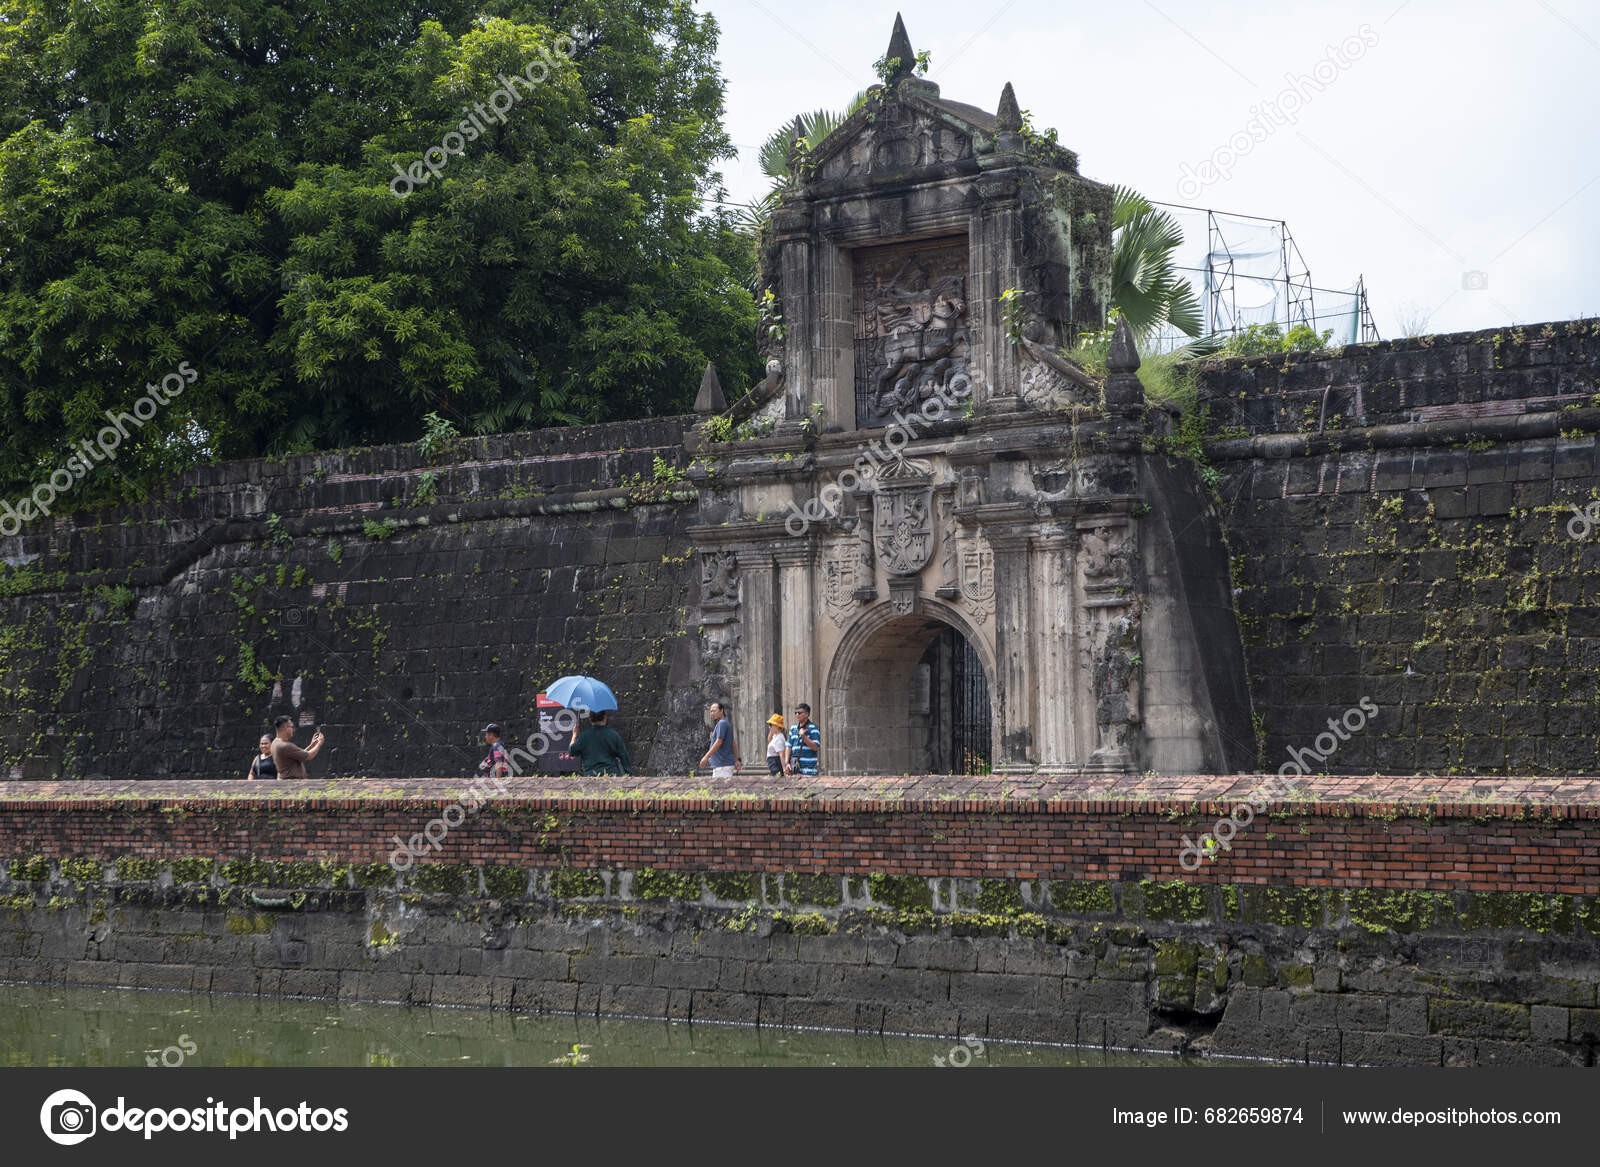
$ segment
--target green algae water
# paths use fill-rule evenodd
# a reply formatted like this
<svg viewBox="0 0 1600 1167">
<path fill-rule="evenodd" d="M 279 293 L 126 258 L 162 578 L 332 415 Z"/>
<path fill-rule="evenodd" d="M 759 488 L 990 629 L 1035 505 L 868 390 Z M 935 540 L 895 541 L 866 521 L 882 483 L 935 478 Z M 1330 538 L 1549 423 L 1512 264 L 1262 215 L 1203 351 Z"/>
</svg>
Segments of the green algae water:
<svg viewBox="0 0 1600 1167">
<path fill-rule="evenodd" d="M 1180 1065 L 1182 1059 L 1092 1050 L 969 1042 L 624 1019 L 495 1013 L 472 1010 L 180 994 L 146 991 L 0 985 L 0 1066 L 19 1067 L 204 1066 L 208 1067 L 625 1066 L 637 1067 L 930 1066 L 982 1067 Z"/>
</svg>

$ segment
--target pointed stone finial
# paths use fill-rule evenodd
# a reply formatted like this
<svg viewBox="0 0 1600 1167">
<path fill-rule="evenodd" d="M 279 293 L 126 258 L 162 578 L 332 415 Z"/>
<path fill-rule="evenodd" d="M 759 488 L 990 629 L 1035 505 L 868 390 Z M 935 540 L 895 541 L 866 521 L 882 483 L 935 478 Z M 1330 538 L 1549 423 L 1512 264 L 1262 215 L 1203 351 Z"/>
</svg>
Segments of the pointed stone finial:
<svg viewBox="0 0 1600 1167">
<path fill-rule="evenodd" d="M 802 120 L 798 115 L 791 129 L 789 146 L 787 151 L 786 158 L 791 176 L 795 176 L 804 152 L 805 132 Z"/>
<path fill-rule="evenodd" d="M 1012 84 L 1008 81 L 1004 86 L 1000 99 L 996 117 L 996 129 L 1001 132 L 1020 132 L 1022 128 L 1021 111 Z"/>
<path fill-rule="evenodd" d="M 726 401 L 714 363 L 708 361 L 693 409 L 696 414 L 719 414 L 725 411 L 727 407 Z"/>
<path fill-rule="evenodd" d="M 1107 356 L 1107 371 L 1114 373 L 1130 373 L 1137 370 L 1141 363 L 1131 329 L 1125 317 L 1119 316 Z"/>
<path fill-rule="evenodd" d="M 896 62 L 886 79 L 887 86 L 892 87 L 906 77 L 913 75 L 916 61 L 916 55 L 913 49 L 901 15 L 897 13 L 891 38 L 885 59 Z"/>
<path fill-rule="evenodd" d="M 1132 332 L 1125 317 L 1119 317 L 1106 358 L 1107 375 L 1104 391 L 1105 403 L 1115 412 L 1135 413 L 1144 407 L 1144 390 L 1136 372 L 1140 365 L 1140 360 Z"/>
</svg>

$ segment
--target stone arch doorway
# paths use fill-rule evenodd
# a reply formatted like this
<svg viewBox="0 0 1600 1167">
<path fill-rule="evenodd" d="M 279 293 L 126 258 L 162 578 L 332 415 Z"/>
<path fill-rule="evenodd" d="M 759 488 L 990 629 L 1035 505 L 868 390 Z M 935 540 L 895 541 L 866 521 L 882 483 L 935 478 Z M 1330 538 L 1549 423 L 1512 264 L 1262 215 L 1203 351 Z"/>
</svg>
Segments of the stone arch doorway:
<svg viewBox="0 0 1600 1167">
<path fill-rule="evenodd" d="M 888 605 L 861 618 L 839 646 L 829 672 L 824 744 L 825 768 L 832 773 L 989 773 L 994 763 L 993 666 L 988 646 L 956 612 L 924 600 L 919 613 L 897 616 Z"/>
</svg>

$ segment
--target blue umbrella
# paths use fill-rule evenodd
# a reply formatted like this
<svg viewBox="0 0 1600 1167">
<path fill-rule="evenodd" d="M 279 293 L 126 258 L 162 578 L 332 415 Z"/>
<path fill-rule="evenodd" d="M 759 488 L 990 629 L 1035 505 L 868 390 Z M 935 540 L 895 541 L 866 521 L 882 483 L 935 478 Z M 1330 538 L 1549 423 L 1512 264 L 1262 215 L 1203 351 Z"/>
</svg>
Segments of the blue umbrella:
<svg viewBox="0 0 1600 1167">
<path fill-rule="evenodd" d="M 619 707 L 615 697 L 609 687 L 600 681 L 586 676 L 567 676 L 559 679 L 545 689 L 548 699 L 558 702 L 562 707 L 593 712 L 604 712 L 617 711 Z"/>
</svg>

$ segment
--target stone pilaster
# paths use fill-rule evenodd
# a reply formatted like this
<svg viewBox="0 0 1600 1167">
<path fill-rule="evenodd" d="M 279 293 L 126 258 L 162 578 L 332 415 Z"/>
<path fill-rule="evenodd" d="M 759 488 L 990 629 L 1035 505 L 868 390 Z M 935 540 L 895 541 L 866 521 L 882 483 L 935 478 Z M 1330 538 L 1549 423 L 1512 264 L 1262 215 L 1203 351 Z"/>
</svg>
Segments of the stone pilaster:
<svg viewBox="0 0 1600 1167">
<path fill-rule="evenodd" d="M 781 691 L 770 694 L 769 700 L 781 700 L 781 708 L 788 720 L 796 703 L 803 701 L 812 706 L 814 717 L 819 711 L 823 695 L 818 688 L 815 623 L 817 618 L 813 578 L 817 552 L 816 540 L 808 538 L 794 540 L 774 552 L 778 568 L 778 622 L 780 633 Z"/>
<path fill-rule="evenodd" d="M 1030 614 L 1028 540 L 1026 532 L 1001 529 L 987 532 L 995 557 L 995 606 L 996 690 L 993 703 L 1000 729 L 995 772 L 1027 772 L 1037 768 L 1035 700 L 1036 694 L 1030 639 Z"/>
<path fill-rule="evenodd" d="M 742 578 L 743 600 L 741 611 L 743 647 L 743 667 L 733 681 L 734 727 L 742 759 L 750 766 L 761 765 L 761 745 L 766 739 L 765 721 L 772 711 L 767 708 L 780 690 L 780 640 L 777 571 L 770 549 L 759 553 L 752 547 L 739 552 L 741 564 L 750 564 Z"/>
<path fill-rule="evenodd" d="M 1077 727 L 1082 684 L 1075 684 L 1077 628 L 1072 560 L 1077 543 L 1076 532 L 1051 531 L 1032 538 L 1030 560 L 1034 655 L 1037 666 L 1036 687 L 1036 754 L 1039 769 L 1057 771 L 1073 768 L 1080 756 Z"/>
</svg>

